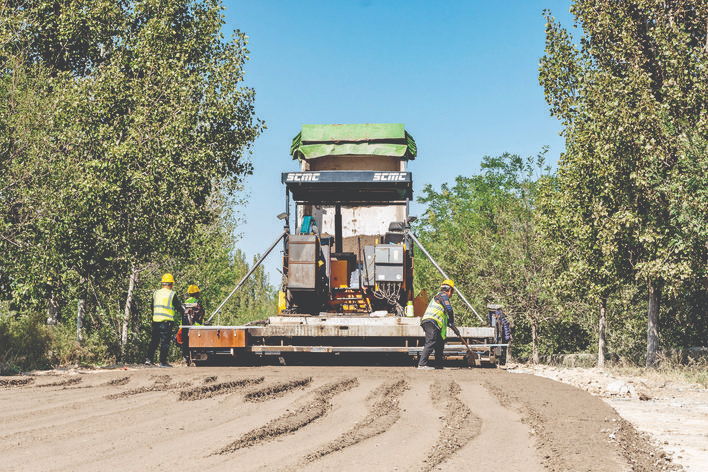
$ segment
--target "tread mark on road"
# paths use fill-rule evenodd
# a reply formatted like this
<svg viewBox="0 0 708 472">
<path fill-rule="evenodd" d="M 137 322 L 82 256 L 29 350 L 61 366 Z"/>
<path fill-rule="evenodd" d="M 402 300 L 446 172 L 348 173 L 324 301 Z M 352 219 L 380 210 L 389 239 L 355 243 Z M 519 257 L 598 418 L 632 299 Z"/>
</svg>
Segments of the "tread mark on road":
<svg viewBox="0 0 708 472">
<path fill-rule="evenodd" d="M 36 380 L 31 377 L 26 377 L 23 378 L 0 379 L 0 387 L 5 388 L 19 387 L 26 386 L 34 382 Z"/>
<path fill-rule="evenodd" d="M 446 399 L 446 412 L 442 420 L 443 424 L 440 435 L 436 443 L 428 454 L 422 469 L 424 471 L 431 471 L 438 465 L 446 460 L 454 453 L 480 434 L 482 424 L 482 420 L 471 412 L 469 407 L 458 398 L 462 388 L 454 381 L 450 381 L 445 389 L 438 381 L 431 385 L 430 394 L 435 405 Z"/>
<path fill-rule="evenodd" d="M 112 380 L 98 386 L 119 386 L 126 385 L 130 380 L 130 376 L 126 376 Z"/>
<path fill-rule="evenodd" d="M 110 399 L 119 399 L 134 395 L 151 392 L 166 391 L 188 388 L 191 384 L 188 382 L 182 382 L 174 384 L 169 384 L 170 376 L 160 376 L 158 377 L 153 377 L 154 381 L 153 385 L 140 387 L 114 394 L 105 395 L 105 398 Z"/>
<path fill-rule="evenodd" d="M 66 379 L 59 381 L 51 383 L 36 385 L 38 387 L 62 387 L 74 385 L 80 383 L 83 379 L 80 377 L 74 377 L 72 378 Z"/>
<path fill-rule="evenodd" d="M 260 389 L 249 392 L 244 395 L 244 400 L 248 402 L 258 402 L 265 401 L 280 397 L 292 390 L 309 385 L 312 381 L 312 377 L 308 377 L 266 386 Z"/>
<path fill-rule="evenodd" d="M 192 388 L 188 390 L 181 391 L 179 397 L 179 401 L 192 401 L 205 399 L 220 395 L 224 395 L 229 394 L 241 389 L 246 386 L 259 384 L 263 382 L 266 377 L 259 377 L 255 378 L 248 378 L 240 379 L 218 383 L 210 383 Z"/>
<path fill-rule="evenodd" d="M 331 399 L 337 394 L 351 389 L 359 384 L 358 378 L 348 378 L 322 386 L 313 392 L 312 399 L 294 411 L 288 412 L 258 428 L 252 430 L 246 433 L 237 440 L 218 450 L 213 454 L 228 454 L 243 448 L 249 447 L 296 431 L 325 415 L 332 406 Z"/>
<path fill-rule="evenodd" d="M 410 387 L 404 378 L 400 380 L 383 384 L 374 391 L 371 396 L 374 402 L 366 417 L 355 426 L 335 440 L 328 443 L 316 451 L 305 456 L 304 463 L 312 462 L 331 453 L 338 451 L 385 432 L 399 420 L 401 414 L 400 405 L 400 397 Z"/>
</svg>

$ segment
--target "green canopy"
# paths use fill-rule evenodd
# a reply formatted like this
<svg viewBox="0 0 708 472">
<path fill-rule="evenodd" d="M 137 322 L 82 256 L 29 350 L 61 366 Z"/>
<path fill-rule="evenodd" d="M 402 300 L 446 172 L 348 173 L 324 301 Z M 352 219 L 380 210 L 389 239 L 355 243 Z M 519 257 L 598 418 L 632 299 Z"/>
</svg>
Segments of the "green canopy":
<svg viewBox="0 0 708 472">
<path fill-rule="evenodd" d="M 368 156 L 386 156 L 399 157 L 409 161 L 415 159 L 417 152 L 416 144 L 412 136 L 405 131 L 403 124 L 350 124 L 346 125 L 335 124 L 331 125 L 303 125 L 301 132 L 293 139 L 290 152 L 294 159 L 312 159 L 327 156 L 341 156 L 345 155 Z"/>
</svg>

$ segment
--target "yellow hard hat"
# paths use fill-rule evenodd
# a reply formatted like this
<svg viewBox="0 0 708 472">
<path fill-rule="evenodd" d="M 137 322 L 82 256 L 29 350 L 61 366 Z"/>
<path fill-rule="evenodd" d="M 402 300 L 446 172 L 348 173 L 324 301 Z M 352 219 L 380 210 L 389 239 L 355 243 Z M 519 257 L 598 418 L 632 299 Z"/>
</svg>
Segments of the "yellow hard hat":
<svg viewBox="0 0 708 472">
<path fill-rule="evenodd" d="M 454 289 L 455 287 L 455 285 L 453 281 L 449 279 L 445 279 L 441 284 L 442 285 L 440 286 L 447 285 Z"/>
<path fill-rule="evenodd" d="M 174 279 L 172 275 L 173 274 L 167 273 L 163 275 L 161 282 L 164 284 L 172 284 L 174 283 Z"/>
<path fill-rule="evenodd" d="M 193 284 L 188 287 L 188 289 L 187 293 L 189 294 L 200 293 L 200 290 L 198 286 Z"/>
</svg>

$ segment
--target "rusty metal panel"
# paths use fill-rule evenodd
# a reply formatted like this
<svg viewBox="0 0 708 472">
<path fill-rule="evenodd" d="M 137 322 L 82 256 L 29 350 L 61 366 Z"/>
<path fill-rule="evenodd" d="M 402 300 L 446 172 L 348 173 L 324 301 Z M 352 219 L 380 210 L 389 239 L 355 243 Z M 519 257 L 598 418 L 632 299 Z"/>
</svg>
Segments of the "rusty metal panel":
<svg viewBox="0 0 708 472">
<path fill-rule="evenodd" d="M 205 328 L 190 328 L 189 333 L 189 344 L 190 348 L 218 348 L 243 347 L 247 346 L 248 340 L 248 332 L 244 329 L 237 329 L 225 327 L 209 327 Z"/>
<path fill-rule="evenodd" d="M 336 288 L 348 287 L 349 283 L 348 264 L 346 260 L 332 260 L 331 263 L 331 286 Z"/>
</svg>

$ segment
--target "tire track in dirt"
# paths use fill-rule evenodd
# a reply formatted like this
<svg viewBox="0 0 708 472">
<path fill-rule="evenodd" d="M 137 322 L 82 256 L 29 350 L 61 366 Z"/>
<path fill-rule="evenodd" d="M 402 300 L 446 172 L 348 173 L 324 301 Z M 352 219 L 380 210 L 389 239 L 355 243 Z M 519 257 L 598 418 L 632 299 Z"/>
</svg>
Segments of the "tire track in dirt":
<svg viewBox="0 0 708 472">
<path fill-rule="evenodd" d="M 75 390 L 89 388 L 114 387 L 118 387 L 127 384 L 130 380 L 130 375 L 125 375 L 127 376 L 122 377 L 95 385 L 81 385 L 71 386 L 80 382 L 73 382 L 64 387 L 64 390 Z"/>
<path fill-rule="evenodd" d="M 232 453 L 240 449 L 250 447 L 279 437 L 286 434 L 293 433 L 325 415 L 332 408 L 331 400 L 334 396 L 357 386 L 359 382 L 357 378 L 348 378 L 325 385 L 314 391 L 312 395 L 313 398 L 294 411 L 288 412 L 258 428 L 252 430 L 242 436 L 237 440 L 216 451 L 213 455 L 218 454 L 222 455 Z"/>
<path fill-rule="evenodd" d="M 170 383 L 171 379 L 170 375 L 162 375 L 160 376 L 151 376 L 150 379 L 154 380 L 152 385 L 139 387 L 118 393 L 106 395 L 105 398 L 110 399 L 118 399 L 149 392 L 169 391 L 179 389 L 189 388 L 192 384 L 188 382 L 181 382 L 173 384 Z"/>
<path fill-rule="evenodd" d="M 246 378 L 217 383 L 212 382 L 186 390 L 181 391 L 179 397 L 179 401 L 193 401 L 206 399 L 221 395 L 225 395 L 233 393 L 247 386 L 254 385 L 262 383 L 265 379 L 264 377 L 259 377 L 255 378 Z"/>
<path fill-rule="evenodd" d="M 74 388 L 78 389 L 93 388 L 110 387 L 121 386 L 128 384 L 130 380 L 130 376 L 126 376 L 95 385 L 84 385 L 76 387 Z"/>
<path fill-rule="evenodd" d="M 63 387 L 75 385 L 83 381 L 82 377 L 73 377 L 67 379 L 55 382 L 44 384 L 40 384 L 34 386 L 38 387 Z"/>
<path fill-rule="evenodd" d="M 304 388 L 312 382 L 312 377 L 307 377 L 266 386 L 262 388 L 248 392 L 244 396 L 244 401 L 249 402 L 260 402 L 278 398 L 297 388 Z"/>
<path fill-rule="evenodd" d="M 500 387 L 488 381 L 484 381 L 484 386 L 488 391 L 497 397 L 501 405 L 508 409 L 516 408 L 523 416 L 523 422 L 527 423 L 530 427 L 530 433 L 535 439 L 537 447 L 541 454 L 543 467 L 553 472 L 558 471 L 570 470 L 563 458 L 556 454 L 557 447 L 549 436 L 544 425 L 544 419 L 537 409 L 528 404 L 520 403 L 515 403 L 513 399 Z"/>
<path fill-rule="evenodd" d="M 0 379 L 0 388 L 7 388 L 20 387 L 27 386 L 33 383 L 36 380 L 32 377 L 23 377 L 25 378 L 20 378 Z"/>
<path fill-rule="evenodd" d="M 430 388 L 430 396 L 434 406 L 446 401 L 445 415 L 442 419 L 442 426 L 439 438 L 427 456 L 421 470 L 427 472 L 433 469 L 480 434 L 482 426 L 482 422 L 480 418 L 473 414 L 470 408 L 460 400 L 459 395 L 462 391 L 458 383 L 452 380 L 445 386 L 439 381 L 434 382 Z"/>
<path fill-rule="evenodd" d="M 121 386 L 125 385 L 130 382 L 130 376 L 124 376 L 104 383 L 99 385 L 99 387 L 108 386 Z"/>
<path fill-rule="evenodd" d="M 337 438 L 304 457 L 300 464 L 289 470 L 296 470 L 329 454 L 339 451 L 385 432 L 398 421 L 401 415 L 400 398 L 409 387 L 408 381 L 401 379 L 396 381 L 385 383 L 380 386 L 369 395 L 369 399 L 373 404 L 365 418 L 348 431 Z"/>
</svg>

